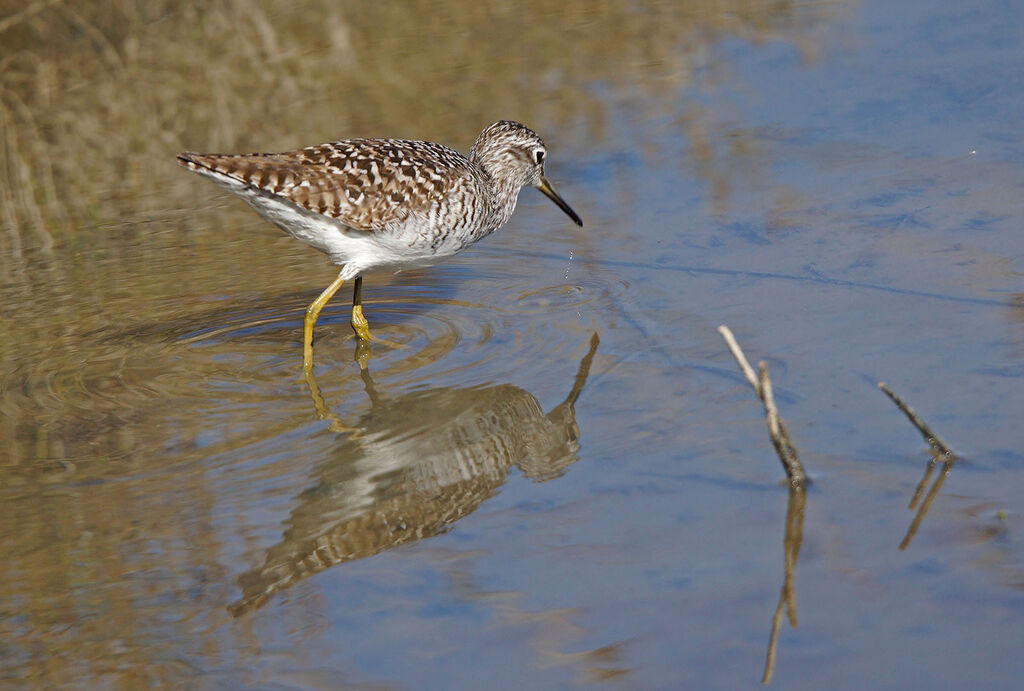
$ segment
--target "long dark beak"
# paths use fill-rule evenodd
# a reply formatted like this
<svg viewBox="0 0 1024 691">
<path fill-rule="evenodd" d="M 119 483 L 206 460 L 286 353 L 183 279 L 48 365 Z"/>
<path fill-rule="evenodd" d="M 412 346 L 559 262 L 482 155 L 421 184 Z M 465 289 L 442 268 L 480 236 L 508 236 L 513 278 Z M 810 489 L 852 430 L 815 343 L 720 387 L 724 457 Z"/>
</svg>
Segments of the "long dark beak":
<svg viewBox="0 0 1024 691">
<path fill-rule="evenodd" d="M 545 178 L 541 175 L 540 182 L 537 188 L 549 198 L 579 226 L 583 227 L 583 222 L 573 209 L 564 201 L 561 196 L 557 194 Z"/>
</svg>

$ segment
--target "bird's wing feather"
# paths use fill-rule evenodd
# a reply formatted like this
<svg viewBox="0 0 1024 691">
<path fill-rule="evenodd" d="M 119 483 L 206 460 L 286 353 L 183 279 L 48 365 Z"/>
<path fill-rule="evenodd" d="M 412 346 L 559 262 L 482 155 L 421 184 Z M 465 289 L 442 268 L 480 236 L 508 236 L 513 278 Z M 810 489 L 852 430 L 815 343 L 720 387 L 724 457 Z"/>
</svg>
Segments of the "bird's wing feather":
<svg viewBox="0 0 1024 691">
<path fill-rule="evenodd" d="M 379 139 L 355 139 L 335 142 L 285 153 L 232 155 L 183 153 L 178 157 L 182 164 L 197 171 L 224 177 L 291 202 L 304 209 L 325 215 L 355 230 L 380 231 L 400 225 L 411 215 L 429 216 L 432 208 L 442 203 L 454 184 L 471 174 L 471 165 L 465 157 L 448 147 L 427 142 Z"/>
</svg>

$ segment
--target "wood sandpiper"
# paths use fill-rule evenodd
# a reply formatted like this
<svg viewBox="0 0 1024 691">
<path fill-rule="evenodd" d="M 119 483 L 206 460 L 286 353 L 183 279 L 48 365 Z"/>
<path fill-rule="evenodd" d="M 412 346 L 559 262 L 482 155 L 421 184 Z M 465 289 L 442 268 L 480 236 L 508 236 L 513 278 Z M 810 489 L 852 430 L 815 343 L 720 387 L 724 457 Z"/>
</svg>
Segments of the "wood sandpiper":
<svg viewBox="0 0 1024 691">
<path fill-rule="evenodd" d="M 513 213 L 521 187 L 537 187 L 581 227 L 581 219 L 550 185 L 543 174 L 547 148 L 536 133 L 516 121 L 499 121 L 482 130 L 467 157 L 444 145 L 423 141 L 384 139 L 350 139 L 278 154 L 257 153 L 240 155 L 180 153 L 178 163 L 210 179 L 245 200 L 257 213 L 298 239 L 327 254 L 332 262 L 343 267 L 338 276 L 307 308 L 304 320 L 304 370 L 312 369 L 312 334 L 319 312 L 346 280 L 355 279 L 351 323 L 358 337 L 367 342 L 371 335 L 361 307 L 362 273 L 372 269 L 402 269 L 427 265 L 457 253 L 505 224 Z"/>
</svg>

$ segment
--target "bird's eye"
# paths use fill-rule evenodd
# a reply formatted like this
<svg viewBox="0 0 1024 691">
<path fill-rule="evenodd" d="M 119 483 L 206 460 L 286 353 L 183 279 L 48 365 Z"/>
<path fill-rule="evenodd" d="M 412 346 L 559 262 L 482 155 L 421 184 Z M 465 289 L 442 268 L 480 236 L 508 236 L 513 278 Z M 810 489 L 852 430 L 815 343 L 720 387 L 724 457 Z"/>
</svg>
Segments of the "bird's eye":
<svg viewBox="0 0 1024 691">
<path fill-rule="evenodd" d="M 540 165 L 543 161 L 545 156 L 545 152 L 542 148 L 535 151 L 535 155 L 536 163 Z"/>
</svg>

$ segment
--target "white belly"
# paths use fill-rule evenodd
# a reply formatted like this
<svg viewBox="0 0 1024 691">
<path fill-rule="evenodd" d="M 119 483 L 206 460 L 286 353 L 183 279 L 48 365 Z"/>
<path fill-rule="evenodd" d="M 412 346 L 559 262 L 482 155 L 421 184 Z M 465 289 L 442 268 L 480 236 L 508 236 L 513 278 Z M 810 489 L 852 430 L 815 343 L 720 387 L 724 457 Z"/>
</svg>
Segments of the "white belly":
<svg viewBox="0 0 1024 691">
<path fill-rule="evenodd" d="M 332 262 L 344 267 L 341 274 L 346 281 L 371 269 L 400 269 L 428 265 L 457 252 L 462 246 L 446 243 L 433 247 L 413 233 L 355 230 L 322 214 L 305 210 L 293 204 L 229 179 L 210 175 L 219 183 L 246 201 L 257 213 L 297 239 L 327 254 Z"/>
</svg>

